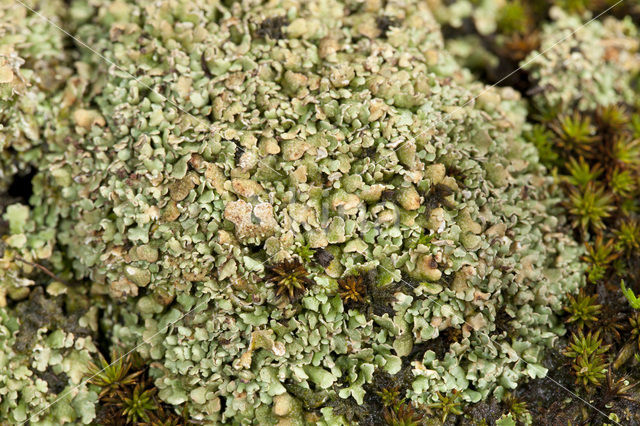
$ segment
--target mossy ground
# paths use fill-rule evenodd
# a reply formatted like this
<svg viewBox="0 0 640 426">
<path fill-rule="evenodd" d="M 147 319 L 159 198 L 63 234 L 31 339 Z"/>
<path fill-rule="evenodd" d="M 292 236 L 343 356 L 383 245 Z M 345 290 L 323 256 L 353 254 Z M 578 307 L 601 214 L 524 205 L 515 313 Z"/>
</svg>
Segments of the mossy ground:
<svg viewBox="0 0 640 426">
<path fill-rule="evenodd" d="M 565 214 L 573 218 L 573 234 L 588 248 L 584 259 L 588 266 L 586 287 L 565 306 L 568 332 L 545 357 L 545 365 L 549 370 L 548 378 L 534 380 L 519 386 L 514 394 L 526 403 L 535 424 L 603 424 L 607 422 L 602 413 L 623 424 L 640 424 L 640 390 L 638 385 L 640 378 L 638 351 L 637 310 L 633 309 L 621 289 L 622 280 L 636 293 L 640 290 L 640 260 L 639 193 L 640 153 L 637 148 L 639 115 L 637 104 L 612 99 L 612 103 L 599 103 L 593 108 L 582 110 L 575 104 L 544 106 L 533 100 L 529 115 L 533 127 L 527 137 L 538 147 L 541 159 L 563 189 Z M 477 37 L 486 51 L 498 58 L 497 62 L 485 61 L 475 68 L 478 76 L 489 83 L 512 86 L 532 100 L 544 90 L 526 69 L 520 69 L 524 59 L 539 48 L 541 28 L 549 21 L 550 2 L 530 2 L 508 1 L 499 11 L 496 31 L 480 33 L 471 18 L 462 27 L 445 30 L 450 40 L 468 36 Z M 638 25 L 640 8 L 634 1 L 609 9 L 615 2 L 597 1 L 560 1 L 555 3 L 567 11 L 602 20 L 609 16 L 630 19 Z M 566 353 L 580 336 L 592 333 L 594 345 L 604 350 L 602 354 L 570 356 Z M 489 425 L 496 419 L 475 406 L 472 412 L 483 413 Z M 589 404 L 568 396 L 567 389 L 575 392 Z M 479 406 L 494 407 L 487 412 L 496 412 L 496 406 L 490 401 Z M 637 82 L 632 84 L 637 94 Z"/>
</svg>

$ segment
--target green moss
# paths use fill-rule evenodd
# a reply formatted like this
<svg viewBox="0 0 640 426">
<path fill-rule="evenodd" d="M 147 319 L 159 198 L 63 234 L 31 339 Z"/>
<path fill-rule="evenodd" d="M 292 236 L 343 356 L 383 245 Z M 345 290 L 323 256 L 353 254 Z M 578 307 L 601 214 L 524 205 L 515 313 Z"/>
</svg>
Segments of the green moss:
<svg viewBox="0 0 640 426">
<path fill-rule="evenodd" d="M 497 28 L 501 33 L 509 35 L 516 33 L 526 33 L 530 30 L 531 22 L 531 18 L 524 4 L 519 0 L 513 0 L 508 2 L 500 9 L 497 21 Z"/>
</svg>

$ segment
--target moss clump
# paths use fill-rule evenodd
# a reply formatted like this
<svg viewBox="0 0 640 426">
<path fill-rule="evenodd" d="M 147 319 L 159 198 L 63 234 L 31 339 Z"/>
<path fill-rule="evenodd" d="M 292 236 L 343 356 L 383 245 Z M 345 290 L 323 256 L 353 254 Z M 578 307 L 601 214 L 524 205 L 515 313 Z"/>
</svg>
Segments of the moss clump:
<svg viewBox="0 0 640 426">
<path fill-rule="evenodd" d="M 131 355 L 131 350 L 125 354 L 113 351 L 109 362 L 100 353 L 98 362 L 90 362 L 86 375 L 86 381 L 91 385 L 99 390 L 99 404 L 96 415 L 96 423 L 103 425 L 126 425 L 149 424 L 176 425 L 189 424 L 185 418 L 176 414 L 176 408 L 162 403 L 157 396 L 157 391 L 148 375 L 149 369 L 136 354 Z"/>
<path fill-rule="evenodd" d="M 569 297 L 565 309 L 572 338 L 559 342 L 566 356 L 570 358 L 570 366 L 559 366 L 558 381 L 564 385 L 581 384 L 581 397 L 589 399 L 597 410 L 588 410 L 589 422 L 601 415 L 598 410 L 615 417 L 621 422 L 637 422 L 637 416 L 627 407 L 638 405 L 638 398 L 632 395 L 616 396 L 619 386 L 633 386 L 640 378 L 637 374 L 633 334 L 628 325 L 628 317 L 633 319 L 631 306 L 626 302 L 624 292 L 629 291 L 620 283 L 633 283 L 631 292 L 637 291 L 640 250 L 635 242 L 640 235 L 639 218 L 640 151 L 636 142 L 638 114 L 637 93 L 634 77 L 638 70 L 638 44 L 634 37 L 625 38 L 636 31 L 629 18 L 622 20 L 608 18 L 584 28 L 582 36 L 572 39 L 565 48 L 574 60 L 565 67 L 556 67 L 563 53 L 559 51 L 539 61 L 531 70 L 539 85 L 549 87 L 533 96 L 532 103 L 537 125 L 529 137 L 540 149 L 541 158 L 557 177 L 557 181 L 566 194 L 565 205 L 577 238 L 583 241 L 587 250 L 583 258 L 587 266 L 587 287 L 576 297 Z M 586 418 L 574 404 L 556 404 L 538 411 L 538 417 L 559 416 L 571 422 Z M 559 14 L 556 22 L 547 28 L 550 43 L 552 30 L 574 27 L 579 20 Z M 588 84 L 580 79 L 573 66 L 598 70 Z M 605 74 L 608 67 L 613 74 Z"/>
</svg>

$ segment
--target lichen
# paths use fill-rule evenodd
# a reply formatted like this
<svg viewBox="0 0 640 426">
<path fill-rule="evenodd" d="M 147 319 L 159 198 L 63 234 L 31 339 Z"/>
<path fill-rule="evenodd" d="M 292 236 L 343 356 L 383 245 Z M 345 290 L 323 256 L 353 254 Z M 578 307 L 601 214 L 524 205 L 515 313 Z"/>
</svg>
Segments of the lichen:
<svg viewBox="0 0 640 426">
<path fill-rule="evenodd" d="M 0 307 L 0 386 L 0 416 L 12 425 L 27 422 L 35 424 L 90 424 L 95 416 L 95 406 L 99 396 L 89 389 L 82 380 L 92 353 L 97 352 L 93 340 L 96 331 L 95 310 L 71 317 L 65 317 L 59 296 L 44 295 L 42 287 L 38 287 L 30 293 L 28 300 L 19 303 L 14 309 L 6 307 Z"/>
<path fill-rule="evenodd" d="M 68 107 L 77 90 L 73 83 L 68 82 L 73 72 L 68 55 L 64 48 L 64 34 L 14 2 L 3 0 L 0 4 L 0 190 L 4 192 L 10 185 L 15 175 L 27 173 L 32 165 L 40 160 L 45 139 L 52 143 L 56 140 L 62 141 L 65 133 L 65 111 L 68 115 Z M 64 8 L 61 0 L 47 1 L 32 0 L 28 2 L 31 6 L 39 8 L 42 13 L 51 17 L 54 23 L 60 24 Z M 61 89 L 67 81 L 70 89 L 64 94 Z M 78 79 L 72 79 L 77 85 Z"/>
<path fill-rule="evenodd" d="M 622 20 L 608 17 L 601 21 L 593 21 L 583 27 L 584 21 L 576 16 L 568 15 L 559 9 L 553 9 L 552 21 L 543 26 L 539 50 L 533 51 L 522 63 L 524 69 L 528 71 L 537 88 L 533 101 L 535 107 L 544 114 L 553 114 L 561 111 L 577 109 L 583 111 L 592 110 L 601 105 L 610 105 L 620 103 L 634 104 L 635 97 L 633 80 L 640 70 L 640 57 L 638 37 L 638 30 L 629 17 Z"/>
<path fill-rule="evenodd" d="M 406 403 L 427 406 L 437 403 L 438 392 L 470 403 L 514 389 L 519 380 L 544 376 L 543 353 L 565 329 L 557 317 L 567 293 L 575 292 L 584 279 L 579 258 L 584 249 L 565 233 L 566 220 L 558 214 L 559 192 L 538 161 L 537 149 L 522 137 L 527 107 L 514 89 L 484 87 L 445 50 L 440 28 L 425 1 L 334 1 L 214 2 L 201 0 L 73 1 L 66 26 L 80 39 L 117 66 L 105 66 L 104 59 L 85 49 L 76 50 L 77 72 L 59 91 L 70 96 L 61 131 L 69 139 L 48 138 L 38 162 L 30 208 L 15 207 L 7 215 L 12 226 L 4 258 L 10 289 L 24 289 L 17 299 L 37 290 L 16 265 L 16 257 L 47 263 L 91 287 L 91 293 L 110 300 L 108 311 L 119 319 L 109 323 L 111 344 L 134 348 L 150 365 L 149 373 L 164 403 L 186 407 L 191 418 L 214 423 L 274 423 L 279 420 L 302 421 L 302 394 L 322 394 L 321 401 L 347 400 L 361 405 L 376 370 L 395 375 L 405 366 L 413 373 Z M 269 278 L 270 265 L 304 263 L 305 291 L 285 298 Z M 362 276 L 365 295 L 345 301 L 339 281 Z M 319 409 L 318 423 L 341 422 L 330 404 Z M 500 313 L 507 317 L 511 332 L 497 328 Z M 314 259 L 299 254 L 315 249 Z"/>
</svg>

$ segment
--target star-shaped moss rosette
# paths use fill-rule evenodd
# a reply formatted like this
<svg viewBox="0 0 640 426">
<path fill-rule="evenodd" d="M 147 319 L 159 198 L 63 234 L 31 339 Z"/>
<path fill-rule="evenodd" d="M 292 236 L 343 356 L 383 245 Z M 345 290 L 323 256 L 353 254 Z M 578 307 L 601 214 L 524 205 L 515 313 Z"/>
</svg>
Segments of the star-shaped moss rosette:
<svg viewBox="0 0 640 426">
<path fill-rule="evenodd" d="M 363 277 L 359 275 L 355 276 L 352 275 L 338 280 L 339 292 L 341 298 L 345 306 L 348 305 L 360 304 L 365 302 L 366 288 Z"/>
<path fill-rule="evenodd" d="M 292 302 L 300 298 L 315 282 L 308 277 L 308 272 L 299 260 L 287 260 L 267 267 L 269 276 L 266 282 L 273 284 L 276 290 L 276 296 L 287 298 Z"/>
</svg>

